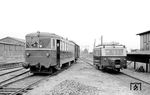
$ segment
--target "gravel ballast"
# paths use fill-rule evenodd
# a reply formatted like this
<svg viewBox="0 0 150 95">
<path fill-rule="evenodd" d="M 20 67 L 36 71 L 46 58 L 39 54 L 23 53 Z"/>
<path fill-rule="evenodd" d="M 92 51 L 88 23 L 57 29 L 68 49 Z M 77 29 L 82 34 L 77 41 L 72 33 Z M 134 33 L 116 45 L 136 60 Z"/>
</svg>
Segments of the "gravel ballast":
<svg viewBox="0 0 150 95">
<path fill-rule="evenodd" d="M 100 95 L 98 93 L 98 89 L 95 87 L 85 85 L 80 83 L 73 80 L 66 80 L 62 82 L 58 85 L 56 85 L 52 91 L 49 91 L 53 94 L 51 95 Z"/>
<path fill-rule="evenodd" d="M 141 94 L 136 94 L 132 91 L 130 91 L 129 85 L 124 85 L 122 84 L 127 84 L 117 80 L 116 79 L 115 77 L 112 77 L 113 75 L 110 76 L 110 74 L 104 73 L 96 69 L 90 65 L 81 61 L 78 61 L 77 64 L 75 64 L 66 70 L 62 72 L 57 75 L 53 76 L 46 80 L 33 87 L 34 89 L 29 91 L 26 93 L 23 94 L 26 95 L 139 95 Z"/>
</svg>

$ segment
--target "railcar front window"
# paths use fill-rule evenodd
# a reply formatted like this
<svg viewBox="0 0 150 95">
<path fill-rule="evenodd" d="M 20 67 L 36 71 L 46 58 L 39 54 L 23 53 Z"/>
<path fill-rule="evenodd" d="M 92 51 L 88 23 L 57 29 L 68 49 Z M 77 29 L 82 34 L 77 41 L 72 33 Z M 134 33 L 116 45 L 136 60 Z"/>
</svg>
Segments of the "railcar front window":
<svg viewBox="0 0 150 95">
<path fill-rule="evenodd" d="M 123 55 L 123 49 L 106 49 L 105 52 L 106 55 Z"/>
<path fill-rule="evenodd" d="M 26 37 L 26 48 L 50 48 L 51 47 L 50 42 L 51 39 L 50 38 L 46 38 L 32 37 Z"/>
<path fill-rule="evenodd" d="M 41 38 L 39 41 L 39 48 L 50 48 L 51 47 L 50 44 L 51 40 L 50 42 L 50 38 Z"/>
<path fill-rule="evenodd" d="M 38 48 L 39 41 L 38 37 L 26 37 L 26 48 Z"/>
</svg>

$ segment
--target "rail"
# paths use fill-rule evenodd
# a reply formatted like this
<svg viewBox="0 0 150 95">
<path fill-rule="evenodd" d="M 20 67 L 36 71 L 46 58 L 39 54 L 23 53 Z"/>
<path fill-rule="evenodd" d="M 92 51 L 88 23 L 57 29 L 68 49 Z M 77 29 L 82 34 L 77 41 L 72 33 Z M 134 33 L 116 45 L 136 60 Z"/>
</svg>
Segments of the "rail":
<svg viewBox="0 0 150 95">
<path fill-rule="evenodd" d="M 9 94 L 12 95 L 19 95 L 23 92 L 29 89 L 33 89 L 31 87 L 39 83 L 44 80 L 48 79 L 48 78 L 58 74 L 63 71 L 64 71 L 73 65 L 71 64 L 70 66 L 62 69 L 55 72 L 51 75 L 47 76 L 46 78 L 42 78 L 42 79 L 35 82 L 25 87 L 20 89 L 20 90 L 13 92 L 15 93 Z"/>
<path fill-rule="evenodd" d="M 30 70 L 26 71 L 20 74 L 14 76 L 10 78 L 0 82 L 0 88 L 2 88 L 7 84 L 3 84 L 15 78 L 25 74 L 29 72 L 29 71 Z"/>
<path fill-rule="evenodd" d="M 23 68 L 19 68 L 21 69 L 14 70 L 4 73 L 0 74 L 0 76 L 4 76 L 4 75 L 12 73 L 18 71 L 25 69 Z"/>
<path fill-rule="evenodd" d="M 0 71 L 10 69 L 21 67 L 23 62 L 15 62 L 13 63 L 6 63 L 0 64 Z"/>
<path fill-rule="evenodd" d="M 120 73 L 126 76 L 139 81 L 148 85 L 150 85 L 150 82 L 147 82 L 143 80 L 138 78 L 125 73 L 121 72 Z M 84 62 L 88 63 L 89 65 L 94 66 L 94 65 L 90 63 L 92 62 L 92 61 L 86 58 L 82 57 L 81 59 L 84 59 Z M 91 62 L 87 62 L 90 61 L 91 61 Z M 88 61 L 85 61 L 86 60 Z"/>
<path fill-rule="evenodd" d="M 17 88 L 7 88 L 7 86 L 13 84 L 13 83 L 18 81 L 19 80 L 9 83 L 6 84 L 1 86 L 0 90 L 0 94 L 8 95 L 6 94 L 13 95 L 22 95 L 23 92 L 29 90 L 33 88 L 31 87 L 39 83 L 44 80 L 48 79 L 48 78 L 58 74 L 61 72 L 65 71 L 67 69 L 74 64 L 70 64 L 70 66 L 66 67 L 65 67 L 62 69 L 53 73 L 50 75 L 48 75 L 48 76 L 34 82 L 29 85 L 26 85 L 28 86 L 21 88 L 23 87 Z"/>
</svg>

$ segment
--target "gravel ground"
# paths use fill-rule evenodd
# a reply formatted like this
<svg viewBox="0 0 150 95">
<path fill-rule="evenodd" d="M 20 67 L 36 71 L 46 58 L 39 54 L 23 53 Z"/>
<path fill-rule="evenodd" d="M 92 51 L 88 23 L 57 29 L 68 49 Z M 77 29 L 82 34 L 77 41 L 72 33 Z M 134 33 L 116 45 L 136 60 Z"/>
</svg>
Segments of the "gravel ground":
<svg viewBox="0 0 150 95">
<path fill-rule="evenodd" d="M 66 70 L 55 76 L 51 77 L 45 81 L 44 81 L 33 87 L 34 89 L 29 91 L 23 95 L 142 95 L 135 92 L 129 90 L 131 89 L 125 85 L 121 85 L 124 83 L 122 82 L 117 80 L 109 75 L 97 70 L 93 67 L 88 64 L 81 61 L 79 61 L 77 62 L 79 63 L 75 64 Z"/>
<path fill-rule="evenodd" d="M 85 85 L 80 83 L 73 80 L 66 80 L 62 82 L 54 87 L 54 89 L 50 91 L 52 95 L 98 95 L 98 89 L 95 87 Z"/>
</svg>

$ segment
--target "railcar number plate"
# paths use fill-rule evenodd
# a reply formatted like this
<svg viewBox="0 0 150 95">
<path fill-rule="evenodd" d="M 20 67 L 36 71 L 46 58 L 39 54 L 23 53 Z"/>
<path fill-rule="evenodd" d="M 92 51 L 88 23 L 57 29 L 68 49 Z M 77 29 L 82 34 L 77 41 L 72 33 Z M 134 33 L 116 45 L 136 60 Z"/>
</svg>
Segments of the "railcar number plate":
<svg viewBox="0 0 150 95">
<path fill-rule="evenodd" d="M 115 65 L 116 68 L 120 68 L 120 65 Z"/>
</svg>

